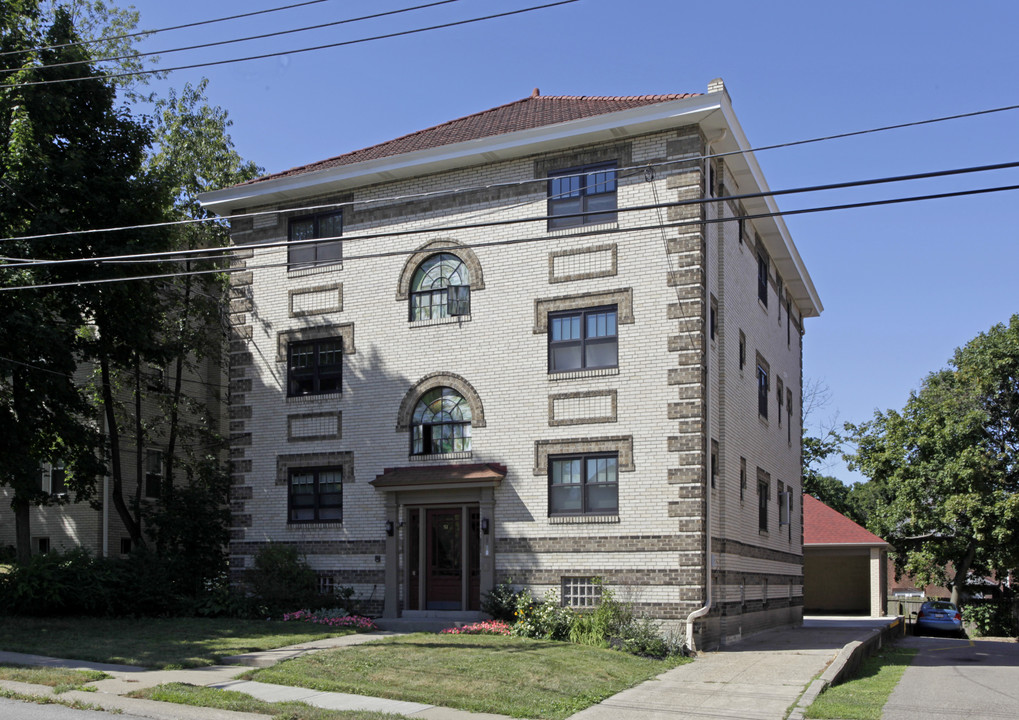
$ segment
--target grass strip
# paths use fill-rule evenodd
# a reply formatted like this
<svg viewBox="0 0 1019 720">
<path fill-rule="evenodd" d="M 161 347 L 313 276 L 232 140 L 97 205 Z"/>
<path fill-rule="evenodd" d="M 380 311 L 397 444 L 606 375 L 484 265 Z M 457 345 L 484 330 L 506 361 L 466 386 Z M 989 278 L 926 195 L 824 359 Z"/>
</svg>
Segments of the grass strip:
<svg viewBox="0 0 1019 720">
<path fill-rule="evenodd" d="M 913 648 L 901 648 L 893 646 L 888 646 L 863 662 L 852 680 L 829 688 L 816 699 L 806 711 L 805 717 L 815 719 L 864 720 L 880 720 L 883 708 L 917 651 Z"/>
<path fill-rule="evenodd" d="M 91 670 L 76 670 L 58 667 L 48 667 L 26 666 L 14 664 L 0 664 L 0 680 L 14 681 L 58 688 L 58 692 L 62 692 L 68 689 L 82 689 L 83 684 L 109 678 L 110 676 L 103 672 Z"/>
<path fill-rule="evenodd" d="M 365 711 L 342 711 L 319 708 L 300 702 L 270 702 L 259 700 L 241 692 L 203 687 L 180 683 L 171 683 L 132 692 L 127 696 L 164 702 L 242 712 L 259 713 L 289 720 L 405 720 L 404 716 L 385 713 Z"/>
<path fill-rule="evenodd" d="M 219 664 L 224 656 L 273 649 L 303 642 L 353 633 L 354 629 L 325 627 L 308 623 L 220 618 L 142 618 L 138 619 L 108 618 L 19 618 L 0 618 L 0 649 L 48 656 L 154 668 L 179 669 Z"/>
<path fill-rule="evenodd" d="M 270 667 L 245 673 L 245 678 L 267 683 L 425 703 L 475 712 L 487 712 L 520 717 L 559 720 L 689 660 L 681 657 L 658 660 L 643 658 L 614 650 L 567 643 L 513 637 L 476 635 L 441 635 L 421 633 L 376 641 L 363 645 L 305 655 Z"/>
<path fill-rule="evenodd" d="M 90 703 L 86 703 L 76 700 L 67 700 L 51 695 L 35 695 L 15 692 L 0 688 L 0 698 L 24 702 L 29 702 L 42 705 L 55 704 L 78 710 L 88 710 L 92 711 L 103 712 L 104 710 L 101 706 Z"/>
</svg>

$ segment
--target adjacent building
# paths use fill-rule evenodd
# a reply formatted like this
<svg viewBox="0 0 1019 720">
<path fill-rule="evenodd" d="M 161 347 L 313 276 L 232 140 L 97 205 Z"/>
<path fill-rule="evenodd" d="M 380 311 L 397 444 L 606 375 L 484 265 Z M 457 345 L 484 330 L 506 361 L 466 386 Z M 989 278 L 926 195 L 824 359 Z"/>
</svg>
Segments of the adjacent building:
<svg viewBox="0 0 1019 720">
<path fill-rule="evenodd" d="M 719 80 L 703 94 L 591 97 L 532 96 L 366 148 L 204 195 L 204 206 L 230 219 L 236 259 L 231 281 L 230 421 L 233 488 L 232 567 L 242 574 L 261 546 L 271 541 L 296 546 L 320 575 L 322 586 L 351 585 L 368 607 L 386 617 L 465 616 L 478 611 L 485 592 L 502 580 L 539 595 L 554 589 L 568 606 L 589 607 L 603 586 L 680 630 L 696 610 L 695 637 L 700 647 L 723 643 L 764 628 L 799 622 L 803 612 L 802 507 L 800 503 L 800 401 L 804 319 L 820 315 L 821 303 Z"/>
</svg>

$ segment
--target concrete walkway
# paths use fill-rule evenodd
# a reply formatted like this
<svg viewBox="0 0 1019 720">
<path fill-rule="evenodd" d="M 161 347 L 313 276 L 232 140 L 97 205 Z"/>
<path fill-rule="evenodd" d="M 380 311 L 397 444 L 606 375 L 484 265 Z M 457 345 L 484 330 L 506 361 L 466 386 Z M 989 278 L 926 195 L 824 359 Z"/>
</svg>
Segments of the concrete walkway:
<svg viewBox="0 0 1019 720">
<path fill-rule="evenodd" d="M 695 662 L 674 669 L 574 715 L 571 720 L 674 720 L 678 718 L 738 718 L 742 720 L 782 720 L 815 679 L 838 657 L 840 661 L 847 648 L 873 634 L 888 619 L 834 618 L 808 618 L 800 628 L 766 631 L 720 651 L 700 654 Z M 174 682 L 239 691 L 270 702 L 295 700 L 328 709 L 381 711 L 426 720 L 503 720 L 504 716 L 474 713 L 426 704 L 282 686 L 235 679 L 241 670 L 238 665 L 262 667 L 302 654 L 363 643 L 398 633 L 374 632 L 309 642 L 274 650 L 224 658 L 235 664 L 185 670 L 159 670 L 68 660 L 0 651 L 0 663 L 8 663 L 102 670 L 113 678 L 93 683 L 98 692 L 67 692 L 60 697 L 159 720 L 265 720 L 266 716 L 186 706 L 122 697 L 133 690 Z M 0 687 L 27 694 L 52 694 L 51 688 L 0 681 Z M 789 718 L 803 717 L 795 709 Z"/>
</svg>

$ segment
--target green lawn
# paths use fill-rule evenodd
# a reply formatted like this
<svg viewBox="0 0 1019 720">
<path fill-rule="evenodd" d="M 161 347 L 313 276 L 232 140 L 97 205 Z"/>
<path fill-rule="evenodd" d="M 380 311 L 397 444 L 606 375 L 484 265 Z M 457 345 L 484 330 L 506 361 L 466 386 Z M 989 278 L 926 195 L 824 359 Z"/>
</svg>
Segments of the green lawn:
<svg viewBox="0 0 1019 720">
<path fill-rule="evenodd" d="M 677 657 L 664 660 L 645 659 L 618 651 L 574 644 L 500 636 L 414 634 L 347 648 L 306 655 L 268 668 L 247 672 L 244 677 L 262 682 L 412 701 L 478 712 L 488 712 L 520 717 L 558 720 L 689 660 Z"/>
<path fill-rule="evenodd" d="M 242 712 L 259 713 L 289 720 L 405 720 L 405 716 L 365 711 L 341 711 L 322 709 L 299 702 L 282 702 L 274 703 L 258 700 L 240 692 L 200 687 L 178 683 L 172 683 L 133 692 L 129 696 L 166 702 Z"/>
<path fill-rule="evenodd" d="M 0 650 L 29 653 L 55 657 L 158 668 L 198 667 L 218 664 L 220 657 L 254 651 L 271 649 L 302 642 L 354 632 L 345 628 L 326 628 L 308 623 L 253 620 L 186 618 L 157 619 L 40 618 L 0 617 Z"/>
<path fill-rule="evenodd" d="M 883 707 L 916 653 L 916 649 L 888 646 L 864 662 L 852 680 L 831 687 L 818 697 L 805 714 L 807 718 L 850 720 L 880 720 Z"/>
</svg>

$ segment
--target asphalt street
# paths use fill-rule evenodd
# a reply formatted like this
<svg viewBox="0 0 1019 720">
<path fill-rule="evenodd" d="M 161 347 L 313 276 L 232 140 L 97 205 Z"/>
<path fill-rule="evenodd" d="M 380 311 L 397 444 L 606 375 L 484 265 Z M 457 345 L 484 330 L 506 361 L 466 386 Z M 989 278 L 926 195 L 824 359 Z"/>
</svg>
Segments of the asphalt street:
<svg viewBox="0 0 1019 720">
<path fill-rule="evenodd" d="M 885 705 L 882 720 L 958 720 L 963 717 L 982 720 L 1015 719 L 1019 711 L 1019 643 L 937 637 L 909 637 L 901 639 L 900 646 L 917 648 L 919 652 Z"/>
</svg>

